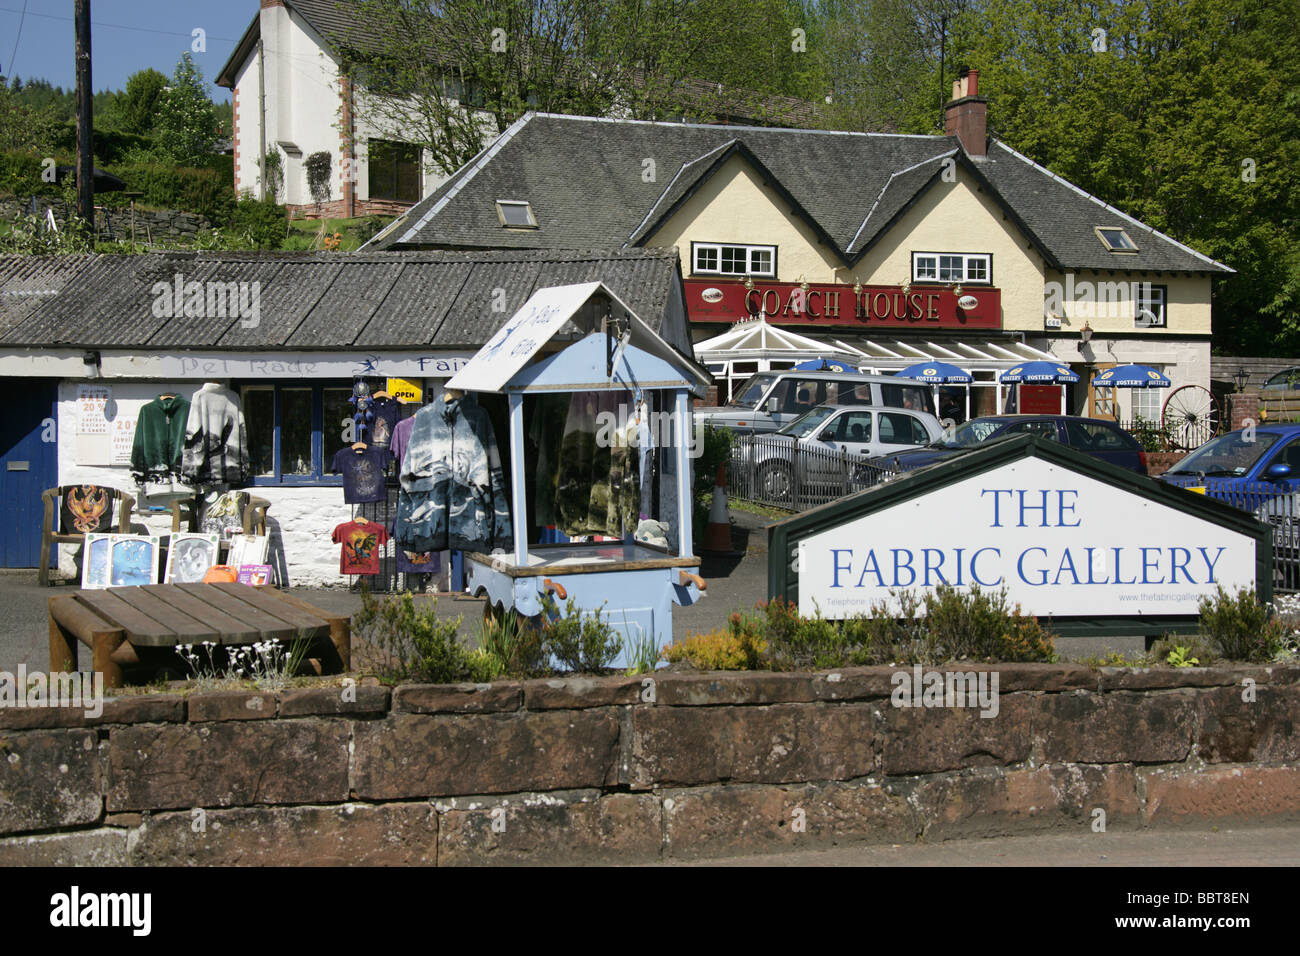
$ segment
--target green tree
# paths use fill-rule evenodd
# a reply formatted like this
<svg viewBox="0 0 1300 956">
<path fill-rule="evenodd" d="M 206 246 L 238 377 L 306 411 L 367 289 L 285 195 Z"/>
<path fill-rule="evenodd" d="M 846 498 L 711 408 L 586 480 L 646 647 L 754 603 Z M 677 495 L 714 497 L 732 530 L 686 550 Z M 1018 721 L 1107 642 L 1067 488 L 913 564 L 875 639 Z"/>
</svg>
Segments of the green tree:
<svg viewBox="0 0 1300 956">
<path fill-rule="evenodd" d="M 215 111 L 200 70 L 186 51 L 178 63 L 170 84 L 159 95 L 159 111 L 155 128 L 159 146 L 176 164 L 193 165 L 202 163 L 210 156 L 216 137 Z"/>
<path fill-rule="evenodd" d="M 56 108 L 51 104 L 35 105 L 25 102 L 24 89 L 15 92 L 0 77 L 0 151 L 22 151 L 45 155 L 52 155 L 61 123 Z"/>
<path fill-rule="evenodd" d="M 153 131 L 163 108 L 165 93 L 169 84 L 166 76 L 155 69 L 150 68 L 133 73 L 128 79 L 125 90 L 120 98 L 121 127 L 124 131 L 141 135 L 148 135 Z"/>
</svg>

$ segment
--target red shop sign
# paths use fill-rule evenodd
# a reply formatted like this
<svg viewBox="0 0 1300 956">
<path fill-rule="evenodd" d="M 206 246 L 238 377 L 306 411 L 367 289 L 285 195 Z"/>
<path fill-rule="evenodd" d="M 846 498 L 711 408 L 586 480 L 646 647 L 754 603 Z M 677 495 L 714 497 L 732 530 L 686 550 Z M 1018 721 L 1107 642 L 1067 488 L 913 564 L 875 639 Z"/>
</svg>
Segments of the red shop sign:
<svg viewBox="0 0 1300 956">
<path fill-rule="evenodd" d="M 797 283 L 756 283 L 748 290 L 742 282 L 729 280 L 685 279 L 687 306 L 690 321 L 705 323 L 733 323 L 765 311 L 768 320 L 776 324 L 814 326 L 955 329 L 1001 329 L 1000 289 L 984 286 L 963 286 L 960 301 L 951 286 L 913 285 L 906 292 L 898 286 L 862 286 L 856 296 L 852 286 L 841 284 L 809 284 L 806 291 Z"/>
</svg>

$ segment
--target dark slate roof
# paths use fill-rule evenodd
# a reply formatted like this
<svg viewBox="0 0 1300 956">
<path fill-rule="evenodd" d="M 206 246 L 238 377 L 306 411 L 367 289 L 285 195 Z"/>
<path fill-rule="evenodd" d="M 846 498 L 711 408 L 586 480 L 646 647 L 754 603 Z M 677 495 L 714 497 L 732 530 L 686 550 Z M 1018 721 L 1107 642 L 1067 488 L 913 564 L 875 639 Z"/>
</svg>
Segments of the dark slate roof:
<svg viewBox="0 0 1300 956">
<path fill-rule="evenodd" d="M 680 351 L 690 344 L 682 316 L 675 319 L 683 328 L 664 328 L 665 313 L 675 314 L 681 274 L 675 249 L 649 249 L 618 252 L 563 251 L 298 253 L 167 253 L 65 257 L 0 256 L 0 347 L 60 347 L 126 349 L 266 349 L 319 350 L 369 348 L 422 349 L 478 348 L 540 287 L 599 280 Z M 260 315 L 257 327 L 243 328 L 238 317 L 172 318 L 154 316 L 155 283 L 172 283 L 179 272 L 185 281 L 260 282 Z"/>
<path fill-rule="evenodd" d="M 1233 271 L 1107 206 L 993 139 L 987 158 L 969 159 L 955 137 L 836 132 L 666 123 L 529 113 L 497 138 L 487 149 L 371 241 L 379 248 L 589 248 L 635 246 L 646 241 L 679 204 L 721 167 L 721 158 L 740 153 L 848 265 L 856 262 L 925 191 L 941 181 L 943 159 L 952 155 L 985 186 L 1053 267 L 1140 271 L 1227 272 Z M 539 227 L 532 231 L 503 229 L 494 206 L 497 199 L 529 200 Z M 1136 255 L 1114 256 L 1100 244 L 1094 226 L 1124 225 L 1140 249 Z M 646 160 L 654 160 L 654 181 L 645 181 Z"/>
</svg>

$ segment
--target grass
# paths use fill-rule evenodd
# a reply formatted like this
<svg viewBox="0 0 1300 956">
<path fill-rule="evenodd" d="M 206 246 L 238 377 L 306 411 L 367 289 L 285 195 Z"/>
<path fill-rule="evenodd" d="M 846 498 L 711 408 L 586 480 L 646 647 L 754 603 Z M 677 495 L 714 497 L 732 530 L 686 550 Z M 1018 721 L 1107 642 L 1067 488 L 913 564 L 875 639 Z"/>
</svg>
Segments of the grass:
<svg viewBox="0 0 1300 956">
<path fill-rule="evenodd" d="M 318 237 L 322 235 L 331 236 L 336 232 L 341 234 L 340 251 L 353 251 L 360 247 L 363 241 L 358 231 L 374 229 L 371 235 L 392 221 L 393 217 L 383 216 L 368 216 L 345 219 L 291 219 L 288 224 L 290 242 L 286 242 L 286 248 L 299 247 L 306 249 L 313 248 L 323 248 Z M 375 221 L 379 223 L 378 229 L 371 226 Z"/>
<path fill-rule="evenodd" d="M 786 518 L 798 513 L 794 511 L 736 499 L 728 498 L 728 506 L 734 510 L 744 511 L 753 514 L 778 520 Z"/>
</svg>

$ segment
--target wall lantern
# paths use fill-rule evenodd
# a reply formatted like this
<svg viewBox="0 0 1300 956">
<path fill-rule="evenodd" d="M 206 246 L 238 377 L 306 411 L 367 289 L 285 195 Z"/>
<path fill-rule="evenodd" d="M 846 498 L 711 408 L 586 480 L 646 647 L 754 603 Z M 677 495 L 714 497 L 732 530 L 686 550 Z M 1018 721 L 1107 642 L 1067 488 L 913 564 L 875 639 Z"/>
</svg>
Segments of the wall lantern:
<svg viewBox="0 0 1300 956">
<path fill-rule="evenodd" d="M 1086 320 L 1080 331 L 1080 340 L 1082 345 L 1087 345 L 1090 341 L 1093 335 L 1093 331 Z"/>
<path fill-rule="evenodd" d="M 101 356 L 100 351 L 88 350 L 83 352 L 82 360 L 86 368 L 86 376 L 92 379 L 99 378 L 101 373 Z"/>
<path fill-rule="evenodd" d="M 1244 391 L 1249 378 L 1249 372 L 1244 366 L 1240 366 L 1234 376 L 1236 380 L 1238 393 Z"/>
</svg>

